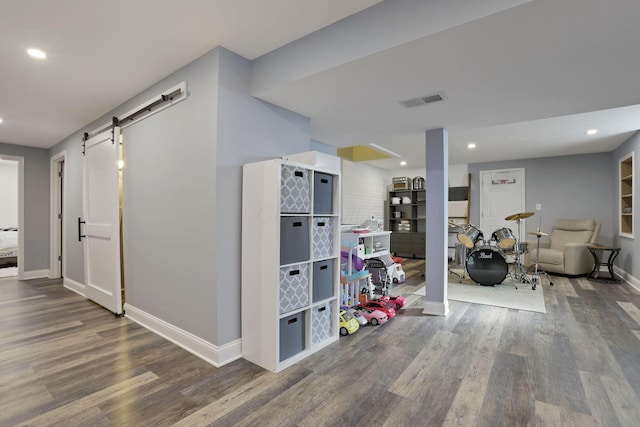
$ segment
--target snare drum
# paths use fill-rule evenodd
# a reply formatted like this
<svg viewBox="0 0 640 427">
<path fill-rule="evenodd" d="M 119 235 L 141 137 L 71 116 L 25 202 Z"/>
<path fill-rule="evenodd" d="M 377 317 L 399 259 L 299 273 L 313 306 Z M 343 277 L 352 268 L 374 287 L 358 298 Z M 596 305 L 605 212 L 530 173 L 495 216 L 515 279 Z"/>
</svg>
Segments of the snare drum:
<svg viewBox="0 0 640 427">
<path fill-rule="evenodd" d="M 496 241 L 496 243 L 499 248 L 504 250 L 512 248 L 516 242 L 516 239 L 512 232 L 510 228 L 502 228 L 497 230 L 492 233 L 491 239 Z"/>
<path fill-rule="evenodd" d="M 528 243 L 526 242 L 518 242 L 514 244 L 514 246 L 507 252 L 511 253 L 518 254 L 523 254 L 528 253 Z"/>
<path fill-rule="evenodd" d="M 469 224 L 463 228 L 462 232 L 458 233 L 457 238 L 459 242 L 469 249 L 472 249 L 475 245 L 483 236 L 482 232 L 474 226 Z"/>
<path fill-rule="evenodd" d="M 466 265 L 467 270 L 471 279 L 475 282 L 482 285 L 489 285 L 500 284 L 506 277 L 508 273 L 508 265 L 505 258 L 500 250 L 490 246 L 482 246 L 471 252 L 467 258 Z"/>
</svg>

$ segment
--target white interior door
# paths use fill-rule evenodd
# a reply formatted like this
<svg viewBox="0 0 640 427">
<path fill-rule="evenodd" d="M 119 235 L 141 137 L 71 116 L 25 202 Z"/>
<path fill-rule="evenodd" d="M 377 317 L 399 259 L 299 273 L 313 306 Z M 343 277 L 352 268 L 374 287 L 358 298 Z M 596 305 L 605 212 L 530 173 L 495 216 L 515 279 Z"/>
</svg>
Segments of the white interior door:
<svg viewBox="0 0 640 427">
<path fill-rule="evenodd" d="M 517 221 L 510 221 L 504 220 L 507 216 L 524 211 L 525 201 L 524 168 L 486 171 L 480 171 L 480 226 L 485 240 L 489 240 L 494 231 L 504 228 L 508 228 L 512 230 L 514 236 L 520 241 L 524 240 L 522 235 L 518 236 L 518 226 Z M 525 232 L 524 220 L 520 221 L 521 234 Z"/>
<path fill-rule="evenodd" d="M 86 296 L 92 300 L 118 315 L 122 313 L 121 268 L 120 259 L 119 208 L 119 177 L 118 168 L 120 127 L 114 127 L 112 131 L 106 131 L 85 141 L 85 154 L 83 160 L 83 220 Z"/>
</svg>

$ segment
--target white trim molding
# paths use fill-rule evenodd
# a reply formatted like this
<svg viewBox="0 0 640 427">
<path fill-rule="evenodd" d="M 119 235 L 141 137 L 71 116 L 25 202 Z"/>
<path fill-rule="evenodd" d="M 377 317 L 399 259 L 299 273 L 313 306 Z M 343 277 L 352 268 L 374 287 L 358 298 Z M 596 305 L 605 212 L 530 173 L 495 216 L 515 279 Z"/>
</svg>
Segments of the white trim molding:
<svg viewBox="0 0 640 427">
<path fill-rule="evenodd" d="M 239 339 L 221 346 L 217 346 L 148 313 L 135 307 L 125 303 L 124 307 L 125 315 L 128 318 L 153 332 L 163 337 L 216 367 L 220 367 L 229 363 L 242 357 L 241 346 L 241 340 Z"/>
<path fill-rule="evenodd" d="M 68 289 L 86 298 L 86 286 L 83 284 L 79 282 L 73 280 L 69 278 L 65 277 L 63 280 L 63 286 Z"/>
<path fill-rule="evenodd" d="M 626 282 L 632 287 L 639 291 L 640 291 L 640 280 L 637 278 L 631 275 L 624 270 L 614 265 L 613 267 L 614 271 L 615 274 L 620 278 Z"/>
<path fill-rule="evenodd" d="M 43 278 L 48 278 L 49 273 L 49 269 L 45 269 L 41 270 L 23 271 L 23 272 L 19 277 L 20 280 L 27 280 Z"/>
</svg>

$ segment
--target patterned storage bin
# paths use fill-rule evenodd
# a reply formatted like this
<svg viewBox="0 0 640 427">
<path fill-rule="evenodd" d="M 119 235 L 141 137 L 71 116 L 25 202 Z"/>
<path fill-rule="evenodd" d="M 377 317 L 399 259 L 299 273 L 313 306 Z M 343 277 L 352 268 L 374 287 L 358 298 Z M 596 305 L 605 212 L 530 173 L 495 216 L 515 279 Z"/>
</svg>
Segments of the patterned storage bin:
<svg viewBox="0 0 640 427">
<path fill-rule="evenodd" d="M 313 258 L 318 258 L 331 257 L 333 255 L 333 218 L 329 217 L 315 217 L 313 220 L 312 241 L 313 249 Z"/>
<path fill-rule="evenodd" d="M 329 302 L 312 307 L 311 318 L 312 345 L 318 344 L 332 336 L 332 331 L 331 331 L 333 315 L 333 311 Z"/>
<path fill-rule="evenodd" d="M 295 166 L 287 165 L 283 164 L 281 168 L 281 192 L 280 209 L 281 213 L 310 213 L 310 171 L 306 169 Z"/>
<path fill-rule="evenodd" d="M 281 268 L 280 271 L 279 294 L 279 313 L 282 314 L 309 305 L 309 264 L 300 264 Z"/>
</svg>

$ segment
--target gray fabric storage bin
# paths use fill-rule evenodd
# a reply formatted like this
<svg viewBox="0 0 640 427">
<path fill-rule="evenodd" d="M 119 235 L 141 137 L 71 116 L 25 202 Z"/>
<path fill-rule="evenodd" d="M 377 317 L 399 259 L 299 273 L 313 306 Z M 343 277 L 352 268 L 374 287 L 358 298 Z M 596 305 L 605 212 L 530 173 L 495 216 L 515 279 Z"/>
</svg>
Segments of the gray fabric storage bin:
<svg viewBox="0 0 640 427">
<path fill-rule="evenodd" d="M 312 302 L 316 302 L 333 296 L 334 274 L 334 259 L 329 260 L 319 261 L 313 263 L 313 279 L 312 284 L 313 288 L 312 297 Z"/>
<path fill-rule="evenodd" d="M 316 172 L 314 175 L 314 185 L 313 189 L 314 199 L 314 214 L 333 214 L 333 176 L 328 174 Z"/>
<path fill-rule="evenodd" d="M 304 312 L 300 312 L 280 319 L 280 323 L 279 330 L 280 334 L 279 349 L 279 361 L 281 362 L 303 351 L 305 346 L 304 325 Z"/>
<path fill-rule="evenodd" d="M 281 190 L 280 213 L 310 213 L 310 171 L 302 168 L 290 165 L 282 165 L 281 170 Z"/>
<path fill-rule="evenodd" d="M 309 260 L 309 221 L 307 217 L 281 217 L 280 232 L 280 264 L 283 265 Z"/>
</svg>

